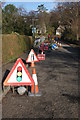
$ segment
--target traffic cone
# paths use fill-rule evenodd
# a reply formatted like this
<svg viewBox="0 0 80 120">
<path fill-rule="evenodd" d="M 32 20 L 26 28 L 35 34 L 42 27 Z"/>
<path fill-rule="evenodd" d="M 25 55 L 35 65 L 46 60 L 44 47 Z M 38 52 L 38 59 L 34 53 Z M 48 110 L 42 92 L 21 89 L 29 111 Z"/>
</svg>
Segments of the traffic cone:
<svg viewBox="0 0 80 120">
<path fill-rule="evenodd" d="M 31 62 L 31 67 L 35 67 L 34 61 Z"/>
<path fill-rule="evenodd" d="M 31 91 L 28 92 L 28 96 L 34 96 L 34 85 L 31 86 Z"/>
<path fill-rule="evenodd" d="M 34 96 L 34 83 L 31 87 L 31 91 L 28 92 L 29 97 L 30 96 Z M 36 66 L 35 65 L 34 62 L 30 62 L 32 63 L 31 66 L 32 67 Z M 34 80 L 34 79 L 33 78 L 33 80 Z"/>
<path fill-rule="evenodd" d="M 57 47 L 59 47 L 59 41 L 57 44 Z"/>
<path fill-rule="evenodd" d="M 34 96 L 34 83 L 33 85 L 29 87 L 31 88 L 30 91 L 28 92 L 28 96 Z"/>
<path fill-rule="evenodd" d="M 34 94 L 34 85 L 32 85 L 31 88 L 31 93 Z"/>
<path fill-rule="evenodd" d="M 62 46 L 60 42 L 60 48 Z"/>
<path fill-rule="evenodd" d="M 39 91 L 37 78 L 36 71 L 34 67 L 33 69 L 33 73 L 32 77 L 34 81 L 35 85 L 35 96 L 41 96 L 41 93 Z"/>
<path fill-rule="evenodd" d="M 56 43 L 57 45 L 57 40 Z"/>
</svg>

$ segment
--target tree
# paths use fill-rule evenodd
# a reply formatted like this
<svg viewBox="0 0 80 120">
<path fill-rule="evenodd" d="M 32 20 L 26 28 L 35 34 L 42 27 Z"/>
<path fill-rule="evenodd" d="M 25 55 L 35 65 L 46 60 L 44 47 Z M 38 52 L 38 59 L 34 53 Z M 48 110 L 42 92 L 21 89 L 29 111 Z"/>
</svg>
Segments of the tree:
<svg viewBox="0 0 80 120">
<path fill-rule="evenodd" d="M 13 25 L 14 27 L 15 14 L 17 13 L 17 9 L 14 5 L 10 4 L 6 6 L 5 6 L 3 10 L 2 11 L 2 24 L 3 28 L 2 26 L 2 32 L 5 33 L 10 33 L 15 30 L 14 29 Z"/>
<path fill-rule="evenodd" d="M 59 19 L 60 21 L 59 16 L 56 10 L 54 10 L 50 12 L 50 16 L 49 27 L 54 27 L 54 32 L 56 32 L 57 27 L 58 29 L 59 23 Z"/>
<path fill-rule="evenodd" d="M 18 32 L 19 34 L 32 35 L 31 29 L 30 26 L 31 24 L 30 17 L 27 12 L 26 12 L 24 8 L 16 8 L 14 5 L 10 4 L 6 6 L 2 9 L 2 16 L 3 14 L 2 21 L 2 26 L 3 24 L 2 31 L 3 33 L 7 33 Z"/>
<path fill-rule="evenodd" d="M 67 2 L 68 3 L 61 3 L 61 5 L 59 5 L 57 9 L 60 21 L 60 24 L 64 25 L 67 31 L 68 31 L 68 35 L 70 31 L 70 35 L 71 33 L 73 38 L 74 35 L 74 40 L 76 35 L 76 40 L 79 40 L 79 18 L 80 20 L 79 15 L 79 3 L 77 2 L 72 3 L 71 1 L 71 3 Z"/>
<path fill-rule="evenodd" d="M 47 10 L 45 6 L 44 8 L 44 4 L 40 4 L 42 5 L 38 5 L 37 10 L 38 8 L 38 16 L 39 22 L 38 20 L 40 27 L 43 29 L 41 29 L 43 34 L 44 33 L 45 33 L 48 22 L 48 13 L 46 12 Z"/>
</svg>

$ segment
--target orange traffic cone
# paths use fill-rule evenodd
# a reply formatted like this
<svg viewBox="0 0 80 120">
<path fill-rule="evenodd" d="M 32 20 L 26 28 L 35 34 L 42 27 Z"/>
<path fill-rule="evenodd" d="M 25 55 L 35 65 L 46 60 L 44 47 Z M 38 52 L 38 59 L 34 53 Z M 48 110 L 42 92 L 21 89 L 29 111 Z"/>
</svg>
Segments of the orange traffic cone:
<svg viewBox="0 0 80 120">
<path fill-rule="evenodd" d="M 31 88 L 31 93 L 34 94 L 34 85 L 32 85 Z"/>
<path fill-rule="evenodd" d="M 28 96 L 34 96 L 34 83 L 31 87 L 31 91 L 28 92 Z"/>
<path fill-rule="evenodd" d="M 34 83 L 31 87 L 31 92 L 28 93 L 29 96 L 34 96 Z M 33 63 L 32 66 L 33 68 Z M 33 78 L 33 80 L 34 80 L 34 79 Z"/>
<path fill-rule="evenodd" d="M 62 47 L 61 43 L 60 42 L 60 47 Z"/>
<path fill-rule="evenodd" d="M 35 67 L 34 61 L 31 62 L 31 67 Z"/>
<path fill-rule="evenodd" d="M 35 85 L 35 95 L 37 96 L 41 96 L 41 93 L 39 91 L 37 78 L 36 71 L 34 67 L 33 69 L 33 73 L 32 77 L 34 81 Z"/>
<path fill-rule="evenodd" d="M 59 41 L 57 44 L 58 48 L 59 46 Z"/>
</svg>

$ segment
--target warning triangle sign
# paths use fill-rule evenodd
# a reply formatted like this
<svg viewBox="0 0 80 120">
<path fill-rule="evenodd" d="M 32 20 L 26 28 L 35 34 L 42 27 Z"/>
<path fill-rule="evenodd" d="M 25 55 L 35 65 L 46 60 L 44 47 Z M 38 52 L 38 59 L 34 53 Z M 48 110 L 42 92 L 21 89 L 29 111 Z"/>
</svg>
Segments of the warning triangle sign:
<svg viewBox="0 0 80 120">
<path fill-rule="evenodd" d="M 31 50 L 26 61 L 27 62 L 39 62 L 39 60 L 33 49 L 31 49 Z"/>
<path fill-rule="evenodd" d="M 34 83 L 34 81 L 31 76 L 26 67 L 21 59 L 22 58 L 18 58 L 12 69 L 8 75 L 4 82 L 4 86 L 15 86 L 28 85 L 33 85 Z"/>
</svg>

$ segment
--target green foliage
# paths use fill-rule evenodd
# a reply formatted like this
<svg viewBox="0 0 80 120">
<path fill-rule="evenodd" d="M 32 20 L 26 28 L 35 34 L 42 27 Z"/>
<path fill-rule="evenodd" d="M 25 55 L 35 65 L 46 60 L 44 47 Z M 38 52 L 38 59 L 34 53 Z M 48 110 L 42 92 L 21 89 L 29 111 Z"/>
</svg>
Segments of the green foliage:
<svg viewBox="0 0 80 120">
<path fill-rule="evenodd" d="M 15 7 L 14 5 L 10 4 L 6 6 L 5 6 L 2 11 L 2 27 L 3 25 L 2 29 L 2 33 L 5 34 L 9 34 L 13 32 L 16 32 L 23 35 L 25 34 L 26 35 L 30 35 L 28 36 L 32 35 L 32 31 L 30 27 L 30 23 L 31 24 L 28 20 L 28 16 L 23 14 L 23 12 L 21 8 L 20 10 Z M 25 19 L 26 17 L 26 21 Z"/>
<path fill-rule="evenodd" d="M 6 34 L 2 35 L 2 41 L 3 39 L 2 43 L 3 41 L 2 48 L 2 62 L 5 63 L 12 59 L 16 59 L 14 58 L 21 56 L 23 53 L 24 52 L 27 50 L 27 51 L 31 49 L 32 45 L 33 45 L 32 38 L 24 35 L 20 35 L 16 33 L 11 33 L 13 34 Z"/>
<path fill-rule="evenodd" d="M 65 27 L 66 28 L 67 28 L 64 34 L 64 38 L 67 39 L 65 38 L 69 39 L 68 38 L 73 40 L 74 39 L 79 40 L 79 26 L 80 22 L 79 11 L 79 3 L 77 2 L 62 2 L 64 3 L 59 3 L 56 9 L 52 11 L 51 12 L 50 22 L 50 26 L 54 26 L 56 31 L 57 26 L 58 28 L 60 24 L 61 25 Z"/>
<path fill-rule="evenodd" d="M 47 28 L 47 33 L 53 34 L 52 33 L 52 32 L 56 33 L 56 30 L 60 25 L 66 28 L 67 28 L 63 35 L 64 35 L 65 38 L 67 38 L 79 40 L 80 37 L 79 32 L 80 34 L 79 30 L 80 28 L 79 26 L 80 22 L 79 11 L 79 7 L 78 2 L 65 2 L 67 3 L 63 2 L 65 3 L 59 3 L 59 5 L 53 10 L 48 13 L 46 8 L 45 8 L 44 4 L 42 4 L 37 7 L 38 9 L 38 13 L 36 13 L 33 11 L 32 11 L 28 13 L 25 12 L 25 15 L 22 8 L 16 8 L 14 5 L 10 4 L 6 6 L 2 9 L 2 33 L 4 34 L 9 33 L 16 32 L 23 35 L 30 35 L 28 36 L 32 35 L 32 28 L 33 26 L 38 27 L 36 28 L 40 30 L 38 31 L 40 31 L 44 34 Z"/>
<path fill-rule="evenodd" d="M 76 40 L 76 34 L 70 29 L 66 29 L 63 34 L 62 39 L 67 40 L 72 40 L 72 41 Z"/>
<path fill-rule="evenodd" d="M 53 35 L 54 31 L 54 27 L 48 27 L 48 31 L 47 32 L 51 35 Z"/>
<path fill-rule="evenodd" d="M 17 8 L 12 4 L 10 4 L 6 6 L 5 7 L 3 10 L 5 14 L 6 12 L 6 14 L 11 16 L 13 13 L 17 12 Z"/>
<path fill-rule="evenodd" d="M 37 8 L 39 12 L 43 12 L 47 11 L 46 7 L 44 7 L 44 4 L 41 4 L 40 6 L 39 4 Z"/>
</svg>

